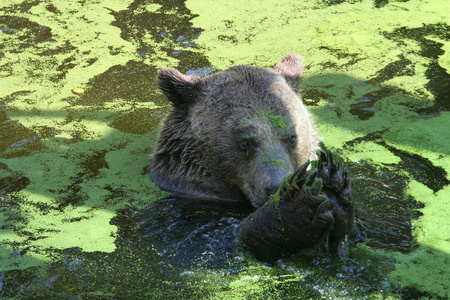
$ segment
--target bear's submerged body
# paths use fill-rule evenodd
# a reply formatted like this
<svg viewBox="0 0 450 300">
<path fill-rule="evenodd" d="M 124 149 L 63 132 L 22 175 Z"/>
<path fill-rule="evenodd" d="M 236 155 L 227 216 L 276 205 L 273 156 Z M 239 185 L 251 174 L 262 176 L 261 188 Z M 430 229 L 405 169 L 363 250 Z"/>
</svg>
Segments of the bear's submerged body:
<svg viewBox="0 0 450 300">
<path fill-rule="evenodd" d="M 303 68 L 301 56 L 292 54 L 285 57 L 272 70 L 248 66 L 237 66 L 202 79 L 195 76 L 184 75 L 174 69 L 163 69 L 158 74 L 160 88 L 173 105 L 173 109 L 164 123 L 150 167 L 151 178 L 162 188 L 181 198 L 197 199 L 201 201 L 251 203 L 255 211 L 237 225 L 236 231 L 240 243 L 258 259 L 270 262 L 312 248 L 324 242 L 331 248 L 341 250 L 345 248 L 346 238 L 353 226 L 354 210 L 353 189 L 349 176 L 338 157 L 327 150 L 320 151 L 320 142 L 312 118 L 296 92 Z"/>
<path fill-rule="evenodd" d="M 238 272 L 246 263 L 244 258 L 245 254 L 240 250 L 238 238 L 239 225 L 252 211 L 252 206 L 244 203 L 208 199 L 204 200 L 169 197 L 155 202 L 143 209 L 134 212 L 131 217 L 138 225 L 134 232 L 136 236 L 143 238 L 139 240 L 139 244 L 145 244 L 159 255 L 161 260 L 181 270 L 192 270 L 196 267 L 205 267 L 209 269 L 228 269 L 232 272 Z"/>
</svg>

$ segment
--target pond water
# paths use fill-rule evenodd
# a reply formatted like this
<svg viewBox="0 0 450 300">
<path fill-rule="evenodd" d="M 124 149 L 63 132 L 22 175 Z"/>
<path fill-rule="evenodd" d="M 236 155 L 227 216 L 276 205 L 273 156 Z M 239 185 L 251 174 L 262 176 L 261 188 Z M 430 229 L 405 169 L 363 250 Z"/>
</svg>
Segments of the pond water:
<svg viewBox="0 0 450 300">
<path fill-rule="evenodd" d="M 20 299 L 35 298 L 54 299 L 98 298 L 229 299 L 410 298 L 431 297 L 443 299 L 450 297 L 449 255 L 450 171 L 450 22 L 446 1 L 304 1 L 300 4 L 287 1 L 263 1 L 257 7 L 250 1 L 216 1 L 208 5 L 198 0 L 178 1 L 53 1 L 7 0 L 0 5 L 0 297 Z M 326 253 L 308 253 L 270 265 L 256 261 L 241 249 L 234 235 L 239 222 L 251 212 L 251 208 L 240 205 L 180 201 L 159 190 L 150 180 L 146 170 L 160 124 L 171 108 L 156 86 L 156 70 L 163 67 L 176 67 L 184 73 L 203 76 L 239 63 L 270 67 L 288 52 L 302 53 L 306 62 L 303 97 L 314 117 L 325 144 L 341 155 L 354 178 L 360 241 L 351 245 L 348 258 L 342 259 Z"/>
</svg>

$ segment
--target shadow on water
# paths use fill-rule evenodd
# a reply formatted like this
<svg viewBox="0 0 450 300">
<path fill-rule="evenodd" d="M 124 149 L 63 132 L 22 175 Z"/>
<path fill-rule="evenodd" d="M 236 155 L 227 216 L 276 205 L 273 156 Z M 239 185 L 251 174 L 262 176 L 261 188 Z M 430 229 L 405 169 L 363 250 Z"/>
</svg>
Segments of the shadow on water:
<svg viewBox="0 0 450 300">
<path fill-rule="evenodd" d="M 420 217 L 421 199 L 414 199 L 405 192 L 409 177 L 397 170 L 405 170 L 408 175 L 436 192 L 449 184 L 447 173 L 426 158 L 404 152 L 386 144 L 383 139 L 383 131 L 361 132 L 361 138 L 349 142 L 343 147 L 349 151 L 361 142 L 370 141 L 382 146 L 401 159 L 399 163 L 374 166 L 370 162 L 348 163 L 355 182 L 358 207 L 358 222 L 363 229 L 366 242 L 351 247 L 349 259 L 343 261 L 326 254 L 306 254 L 270 267 L 257 263 L 241 250 L 235 238 L 236 226 L 252 210 L 248 207 L 228 205 L 219 207 L 206 204 L 163 199 L 138 212 L 122 209 L 110 222 L 119 229 L 115 237 L 116 249 L 111 253 L 83 251 L 79 248 L 57 249 L 34 249 L 23 243 L 12 243 L 0 248 L 0 253 L 8 253 L 11 264 L 31 251 L 52 257 L 51 264 L 29 256 L 32 267 L 0 272 L 0 296 L 72 298 L 79 296 L 114 298 L 140 296 L 172 298 L 206 298 L 233 291 L 230 282 L 239 287 L 247 297 L 319 298 L 324 297 L 366 297 L 368 293 L 390 294 L 397 293 L 408 299 L 431 296 L 418 290 L 397 288 L 385 277 L 394 267 L 394 260 L 382 252 L 409 252 L 416 247 L 411 231 L 411 220 Z M 66 124 L 86 120 L 105 123 L 123 133 L 146 134 L 155 128 L 169 111 L 169 106 L 156 89 L 155 77 L 156 69 L 142 62 L 133 61 L 121 66 L 115 66 L 90 80 L 85 92 L 63 100 L 70 106 L 66 114 L 56 111 L 33 111 L 36 118 L 61 118 Z M 380 86 L 384 81 L 397 76 L 407 76 L 415 70 L 410 61 L 401 57 L 367 81 L 336 74 L 332 81 L 340 83 L 346 101 L 342 103 L 333 102 L 333 95 L 327 93 L 327 87 L 305 89 L 305 101 L 312 106 L 325 99 L 338 118 L 347 113 L 357 116 L 356 122 L 367 122 L 379 112 L 379 104 L 399 94 L 411 105 L 419 105 L 417 111 L 421 116 L 432 117 L 449 108 L 449 75 L 436 63 L 432 63 L 427 74 L 430 78 L 429 89 L 437 99 L 432 107 L 421 107 L 421 99 L 415 99 L 392 87 Z M 150 34 L 168 55 L 180 59 L 180 70 L 193 74 L 208 74 L 212 69 L 204 55 L 189 51 L 201 31 L 190 24 L 192 16 L 181 1 L 159 1 L 161 7 L 154 12 L 144 11 L 138 16 L 135 12 L 147 2 L 139 0 L 132 3 L 128 10 L 111 13 L 117 18 L 113 24 L 122 29 L 122 37 L 139 45 L 138 53 L 144 59 L 155 54 L 154 45 L 146 42 L 145 34 Z M 55 139 L 59 129 L 44 126 L 28 128 L 8 117 L 8 112 L 18 116 L 31 114 L 8 107 L 17 98 L 27 99 L 30 92 L 21 91 L 0 99 L 0 149 L 3 158 L 21 158 L 44 151 L 53 152 L 52 148 L 41 140 Z M 84 205 L 89 195 L 80 195 L 81 183 L 96 179 L 100 169 L 109 167 L 104 155 L 113 150 L 103 146 L 104 140 L 91 141 L 93 151 L 74 162 L 83 171 L 74 177 L 62 196 L 56 199 L 52 205 L 32 203 L 44 213 Z M 30 185 L 30 179 L 0 163 L 0 211 L 5 218 L 0 228 L 24 235 L 31 241 L 35 236 L 22 230 L 24 224 L 32 222 L 20 211 L 30 204 L 16 194 Z M 440 52 L 439 43 L 424 39 L 430 30 L 448 39 L 448 32 L 438 25 L 427 28 L 399 29 L 387 37 L 396 40 L 406 36 L 421 42 L 425 56 L 436 59 Z M 36 40 L 24 41 L 21 47 L 30 47 L 34 43 L 51 38 L 51 29 L 21 18 L 2 16 L 0 20 L 8 28 L 2 28 L 3 34 L 11 34 L 8 30 L 29 30 Z M 109 197 L 97 201 L 108 203 L 127 199 L 127 191 L 104 188 L 110 191 Z M 84 130 L 79 128 L 64 142 L 68 148 L 86 140 Z M 106 106 L 121 98 L 131 109 L 118 113 Z M 310 86 L 329 81 L 328 75 L 309 78 Z M 361 95 L 354 92 L 361 83 L 374 88 Z M 140 107 L 147 101 L 153 101 L 158 107 Z M 127 187 L 134 178 L 126 178 L 120 183 Z M 38 1 L 16 8 L 24 11 Z M 318 122 L 334 122 L 329 117 Z M 177 10 L 176 16 L 164 13 Z M 432 248 L 420 245 L 426 252 Z M 47 196 L 55 199 L 56 192 Z"/>
</svg>

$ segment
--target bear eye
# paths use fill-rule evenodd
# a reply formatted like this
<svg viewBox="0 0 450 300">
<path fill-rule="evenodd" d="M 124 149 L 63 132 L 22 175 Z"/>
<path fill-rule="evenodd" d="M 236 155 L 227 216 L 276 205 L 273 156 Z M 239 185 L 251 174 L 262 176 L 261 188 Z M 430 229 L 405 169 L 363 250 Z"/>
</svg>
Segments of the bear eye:
<svg viewBox="0 0 450 300">
<path fill-rule="evenodd" d="M 239 146 L 244 150 L 248 149 L 250 145 L 250 141 L 246 139 L 244 139 L 239 142 Z"/>
<path fill-rule="evenodd" d="M 290 145 L 295 145 L 297 141 L 297 137 L 294 135 L 290 137 L 289 142 Z"/>
</svg>

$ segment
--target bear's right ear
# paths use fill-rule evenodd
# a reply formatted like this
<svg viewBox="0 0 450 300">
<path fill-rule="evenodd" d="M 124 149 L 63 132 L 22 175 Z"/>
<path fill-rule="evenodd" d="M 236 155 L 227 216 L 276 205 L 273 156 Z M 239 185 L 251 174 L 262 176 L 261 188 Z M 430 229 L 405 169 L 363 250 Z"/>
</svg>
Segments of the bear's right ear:
<svg viewBox="0 0 450 300">
<path fill-rule="evenodd" d="M 181 73 L 177 70 L 173 68 L 167 68 L 158 70 L 158 85 L 168 100 L 172 102 L 174 106 L 185 106 L 190 104 L 194 102 L 198 95 L 200 89 L 200 85 L 201 81 L 200 77 L 192 75 L 185 75 Z"/>
</svg>

